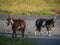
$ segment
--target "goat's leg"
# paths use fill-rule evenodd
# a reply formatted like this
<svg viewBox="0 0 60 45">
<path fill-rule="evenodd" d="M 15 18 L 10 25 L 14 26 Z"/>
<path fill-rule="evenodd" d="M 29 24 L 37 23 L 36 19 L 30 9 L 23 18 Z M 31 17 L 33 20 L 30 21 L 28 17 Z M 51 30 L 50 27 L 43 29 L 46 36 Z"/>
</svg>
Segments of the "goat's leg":
<svg viewBox="0 0 60 45">
<path fill-rule="evenodd" d="M 37 31 L 35 31 L 35 35 L 37 35 Z"/>
<path fill-rule="evenodd" d="M 48 36 L 51 36 L 51 31 L 50 33 L 51 28 L 52 27 L 48 26 L 46 27 L 48 32 Z"/>
<path fill-rule="evenodd" d="M 48 36 L 51 36 L 51 32 L 49 30 L 48 32 Z"/>
<path fill-rule="evenodd" d="M 35 31 L 35 35 L 37 35 L 37 31 L 41 32 L 39 31 L 41 31 L 41 27 L 37 28 Z"/>
<path fill-rule="evenodd" d="M 37 30 L 38 32 L 37 28 L 34 33 L 35 37 L 37 34 Z"/>
<path fill-rule="evenodd" d="M 13 31 L 12 36 L 14 39 L 14 33 Z"/>
<path fill-rule="evenodd" d="M 21 31 L 21 36 L 24 37 L 24 31 Z"/>
<path fill-rule="evenodd" d="M 12 37 L 15 38 L 17 37 L 16 31 L 14 30 L 13 29 Z"/>
<path fill-rule="evenodd" d="M 16 31 L 15 33 L 15 39 L 17 36 Z"/>
</svg>

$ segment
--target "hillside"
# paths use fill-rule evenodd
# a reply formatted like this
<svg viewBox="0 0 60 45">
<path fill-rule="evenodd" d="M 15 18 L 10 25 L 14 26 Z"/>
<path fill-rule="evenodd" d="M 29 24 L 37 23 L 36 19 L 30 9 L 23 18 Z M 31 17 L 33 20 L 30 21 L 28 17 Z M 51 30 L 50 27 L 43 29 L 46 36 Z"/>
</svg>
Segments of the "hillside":
<svg viewBox="0 0 60 45">
<path fill-rule="evenodd" d="M 0 0 L 0 14 L 11 14 L 15 15 L 13 14 L 20 15 L 54 15 L 52 14 L 59 15 L 60 13 L 60 0 Z"/>
</svg>

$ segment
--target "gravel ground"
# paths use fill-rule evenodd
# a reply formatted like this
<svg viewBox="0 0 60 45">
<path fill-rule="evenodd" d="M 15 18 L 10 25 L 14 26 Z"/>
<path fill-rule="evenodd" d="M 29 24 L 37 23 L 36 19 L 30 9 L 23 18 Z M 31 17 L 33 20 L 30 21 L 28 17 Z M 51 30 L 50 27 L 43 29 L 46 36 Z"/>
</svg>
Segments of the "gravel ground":
<svg viewBox="0 0 60 45">
<path fill-rule="evenodd" d="M 18 19 L 18 18 L 25 19 L 26 22 L 26 30 L 25 30 L 25 33 L 26 35 L 31 35 L 27 37 L 33 37 L 33 38 L 36 38 L 37 37 L 37 38 L 40 38 L 40 37 L 47 37 L 47 30 L 44 28 L 41 30 L 41 32 L 37 32 L 37 36 L 33 36 L 34 35 L 35 29 L 37 28 L 35 27 L 35 22 L 37 18 L 53 18 L 51 16 L 12 16 L 13 18 Z M 0 33 L 12 33 L 11 25 L 9 26 L 6 25 L 6 23 L 5 23 L 8 16 L 7 15 L 5 16 L 5 15 L 2 15 L 0 16 Z M 57 20 L 56 19 L 55 28 L 52 28 L 51 33 L 52 36 L 51 37 L 60 37 L 60 16 L 57 16 Z M 17 34 L 20 34 L 20 31 L 17 31 Z M 31 36 L 32 35 L 32 36 Z"/>
</svg>

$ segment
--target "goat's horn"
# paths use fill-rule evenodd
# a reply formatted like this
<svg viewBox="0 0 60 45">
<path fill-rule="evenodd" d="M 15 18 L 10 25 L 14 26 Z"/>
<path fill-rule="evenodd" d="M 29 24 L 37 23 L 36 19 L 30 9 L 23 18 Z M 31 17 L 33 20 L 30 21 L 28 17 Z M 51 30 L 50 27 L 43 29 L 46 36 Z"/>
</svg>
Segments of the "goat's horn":
<svg viewBox="0 0 60 45">
<path fill-rule="evenodd" d="M 54 22 L 56 20 L 56 16 L 54 16 Z"/>
</svg>

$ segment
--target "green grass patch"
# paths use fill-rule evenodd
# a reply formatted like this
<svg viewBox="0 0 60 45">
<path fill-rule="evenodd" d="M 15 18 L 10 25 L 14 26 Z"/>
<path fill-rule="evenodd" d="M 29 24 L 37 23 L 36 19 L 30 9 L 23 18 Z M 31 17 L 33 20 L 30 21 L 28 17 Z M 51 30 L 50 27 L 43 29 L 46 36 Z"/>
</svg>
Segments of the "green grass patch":
<svg viewBox="0 0 60 45">
<path fill-rule="evenodd" d="M 33 15 L 51 15 L 49 11 L 43 10 L 38 10 L 36 11 L 30 11 L 29 13 Z"/>
<path fill-rule="evenodd" d="M 25 39 L 13 38 L 5 36 L 0 35 L 0 45 L 35 45 L 33 42 L 26 39 Z"/>
<path fill-rule="evenodd" d="M 11 15 L 9 14 L 16 15 L 55 15 L 53 14 L 58 15 L 60 15 L 60 0 L 0 0 L 0 14 L 6 14 Z M 58 11 L 50 11 L 53 10 L 56 9 Z M 48 3 L 47 4 L 47 2 L 48 2 Z"/>
</svg>

